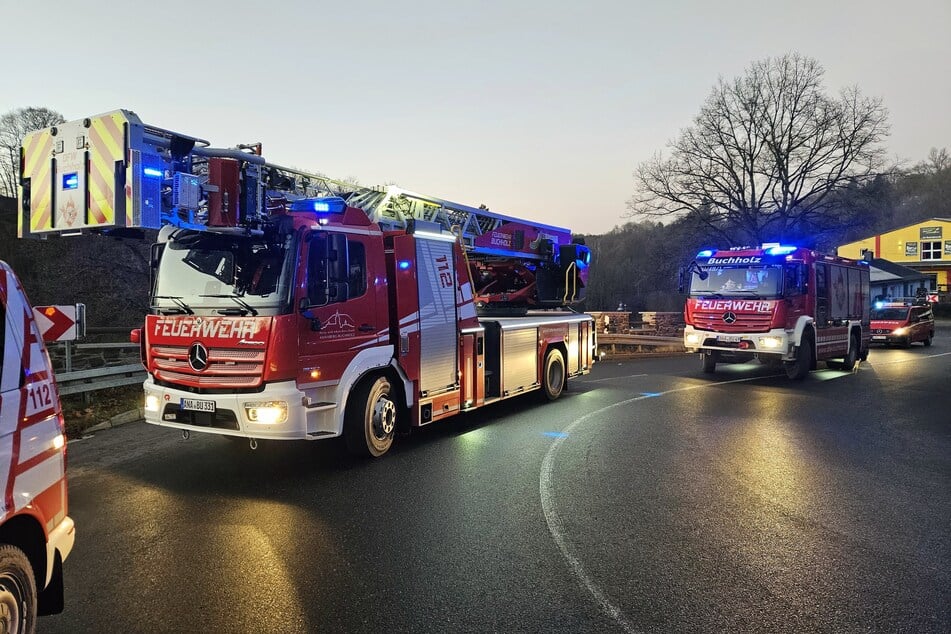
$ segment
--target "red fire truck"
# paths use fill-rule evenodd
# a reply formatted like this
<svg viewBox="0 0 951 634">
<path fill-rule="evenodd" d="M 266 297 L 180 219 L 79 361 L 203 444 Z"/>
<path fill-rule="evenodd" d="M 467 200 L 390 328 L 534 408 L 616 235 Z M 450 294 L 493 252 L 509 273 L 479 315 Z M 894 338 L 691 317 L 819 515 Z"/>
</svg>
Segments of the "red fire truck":
<svg viewBox="0 0 951 634">
<path fill-rule="evenodd" d="M 703 372 L 712 373 L 719 362 L 744 362 L 757 358 L 765 364 L 783 365 L 789 378 L 802 380 L 818 361 L 850 371 L 858 361 L 867 359 L 870 341 L 869 268 L 867 262 L 820 254 L 808 249 L 781 245 L 764 245 L 723 250 L 703 250 L 683 272 L 681 290 L 686 293 L 684 344 L 690 352 L 699 352 Z"/>
<path fill-rule="evenodd" d="M 343 436 L 351 452 L 376 457 L 388 452 L 396 434 L 527 392 L 538 391 L 555 400 L 571 377 L 588 373 L 593 362 L 594 334 L 591 317 L 569 309 L 583 299 L 591 252 L 565 229 L 526 221 L 393 187 L 361 187 L 265 162 L 258 145 L 216 150 L 203 140 L 147 125 L 130 111 L 116 111 L 33 133 L 23 141 L 21 235 L 99 231 L 112 234 L 135 228 L 160 229 L 152 251 L 151 312 L 136 334 L 149 375 L 144 385 L 147 423 L 247 439 L 317 439 Z"/>
</svg>

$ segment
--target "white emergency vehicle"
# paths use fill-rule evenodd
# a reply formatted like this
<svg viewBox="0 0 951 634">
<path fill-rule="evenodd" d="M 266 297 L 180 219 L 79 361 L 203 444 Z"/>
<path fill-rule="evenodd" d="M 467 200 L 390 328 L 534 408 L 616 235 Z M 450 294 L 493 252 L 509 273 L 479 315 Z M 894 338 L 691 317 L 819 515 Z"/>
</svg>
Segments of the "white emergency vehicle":
<svg viewBox="0 0 951 634">
<path fill-rule="evenodd" d="M 37 615 L 60 613 L 64 606 L 63 563 L 73 547 L 75 535 L 74 521 L 67 515 L 67 494 L 64 420 L 50 361 L 28 300 L 17 277 L 5 262 L 0 261 L 0 347 L 3 353 L 0 369 L 0 483 L 3 497 L 0 506 L 0 632 L 9 633 L 35 632 Z"/>
</svg>

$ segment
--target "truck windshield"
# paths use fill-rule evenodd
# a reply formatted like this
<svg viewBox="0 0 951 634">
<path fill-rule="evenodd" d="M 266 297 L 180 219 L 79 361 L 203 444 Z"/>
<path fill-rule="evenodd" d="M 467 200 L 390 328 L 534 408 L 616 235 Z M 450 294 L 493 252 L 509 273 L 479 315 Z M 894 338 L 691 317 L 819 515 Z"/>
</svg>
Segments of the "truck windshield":
<svg viewBox="0 0 951 634">
<path fill-rule="evenodd" d="M 702 270 L 706 274 L 706 279 L 702 279 L 696 270 L 692 275 L 689 295 L 696 296 L 718 295 L 729 296 L 733 295 L 742 296 L 779 297 L 782 291 L 782 268 L 778 266 L 761 266 L 759 267 L 706 267 Z"/>
<path fill-rule="evenodd" d="M 185 312 L 182 305 L 198 314 L 252 314 L 271 315 L 285 313 L 291 305 L 291 291 L 296 259 L 293 236 L 288 235 L 279 241 L 267 240 L 259 236 L 235 236 L 183 230 L 171 234 L 165 243 L 158 268 L 151 303 L 154 310 L 160 313 L 169 314 Z"/>
</svg>

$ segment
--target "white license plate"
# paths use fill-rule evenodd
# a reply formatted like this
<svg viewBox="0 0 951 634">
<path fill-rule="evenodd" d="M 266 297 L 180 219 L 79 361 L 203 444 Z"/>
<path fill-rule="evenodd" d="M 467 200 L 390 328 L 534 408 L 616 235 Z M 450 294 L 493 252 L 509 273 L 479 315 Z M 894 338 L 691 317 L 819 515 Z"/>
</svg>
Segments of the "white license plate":
<svg viewBox="0 0 951 634">
<path fill-rule="evenodd" d="M 207 412 L 215 412 L 215 402 L 213 401 L 193 399 L 186 398 L 182 398 L 180 402 L 180 408 L 183 410 Z"/>
<path fill-rule="evenodd" d="M 740 336 L 736 335 L 735 336 L 731 335 L 718 335 L 718 341 L 729 343 L 736 343 L 740 341 Z"/>
<path fill-rule="evenodd" d="M 872 336 L 872 340 L 885 340 L 886 338 L 886 336 Z"/>
</svg>

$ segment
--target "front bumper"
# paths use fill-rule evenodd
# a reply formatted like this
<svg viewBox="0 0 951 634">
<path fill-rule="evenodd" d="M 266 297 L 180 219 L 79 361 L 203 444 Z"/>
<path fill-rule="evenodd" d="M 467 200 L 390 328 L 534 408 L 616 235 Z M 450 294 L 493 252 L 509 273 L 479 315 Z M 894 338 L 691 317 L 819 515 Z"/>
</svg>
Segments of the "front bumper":
<svg viewBox="0 0 951 634">
<path fill-rule="evenodd" d="M 775 329 L 762 333 L 726 333 L 698 330 L 688 325 L 684 331 L 684 345 L 688 352 L 698 352 L 704 350 L 708 350 L 740 355 L 756 354 L 761 356 L 766 355 L 784 360 L 791 360 L 795 358 L 792 334 L 784 329 Z"/>
<path fill-rule="evenodd" d="M 314 402 L 291 381 L 268 384 L 265 391 L 245 394 L 197 394 L 156 384 L 150 376 L 143 384 L 146 401 L 157 400 L 158 409 L 144 408 L 144 418 L 147 423 L 189 431 L 262 439 L 279 440 L 313 439 L 339 436 L 341 432 L 338 421 L 336 400 L 330 399 Z M 287 406 L 286 421 L 267 424 L 249 420 L 245 410 L 245 402 L 285 402 Z M 214 402 L 214 412 L 199 412 L 184 410 L 180 407 L 182 399 L 190 399 Z"/>
</svg>

